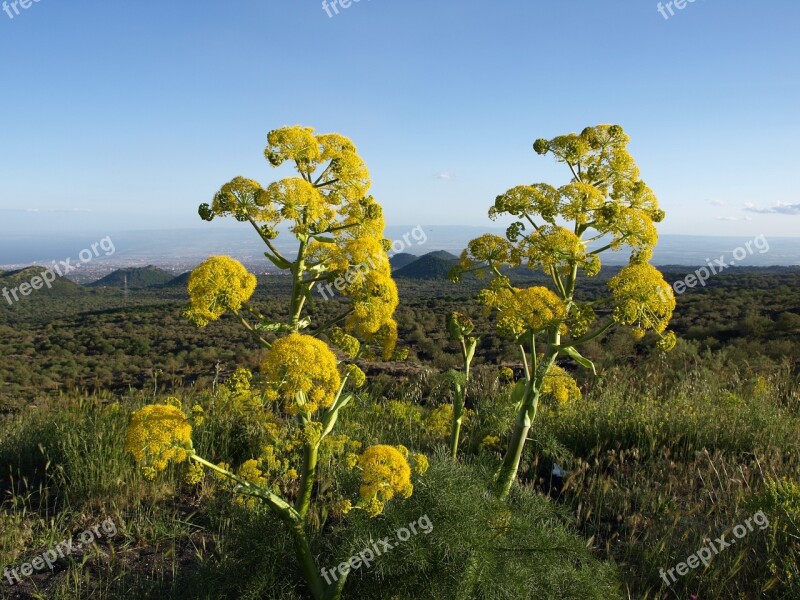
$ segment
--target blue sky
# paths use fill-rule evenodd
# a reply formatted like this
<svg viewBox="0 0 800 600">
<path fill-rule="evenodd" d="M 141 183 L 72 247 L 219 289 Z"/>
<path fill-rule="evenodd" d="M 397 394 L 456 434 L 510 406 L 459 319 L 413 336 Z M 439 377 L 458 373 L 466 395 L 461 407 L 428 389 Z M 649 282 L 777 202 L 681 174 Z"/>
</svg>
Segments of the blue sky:
<svg viewBox="0 0 800 600">
<path fill-rule="evenodd" d="M 318 0 L 261 0 L 144 2 L 39 0 L 13 18 L 0 14 L 0 235 L 202 226 L 195 209 L 233 176 L 244 175 L 266 183 L 283 174 L 270 168 L 262 154 L 268 130 L 298 123 L 351 136 L 372 170 L 374 192 L 392 225 L 419 224 L 490 225 L 485 213 L 496 195 L 519 183 L 568 181 L 563 169 L 531 151 L 532 142 L 600 123 L 619 123 L 633 139 L 630 148 L 668 215 L 660 231 L 680 234 L 799 236 L 800 193 L 794 180 L 800 99 L 799 4 L 794 0 L 697 0 L 665 20 L 652 0 L 497 1 L 363 0 L 329 18 Z"/>
</svg>

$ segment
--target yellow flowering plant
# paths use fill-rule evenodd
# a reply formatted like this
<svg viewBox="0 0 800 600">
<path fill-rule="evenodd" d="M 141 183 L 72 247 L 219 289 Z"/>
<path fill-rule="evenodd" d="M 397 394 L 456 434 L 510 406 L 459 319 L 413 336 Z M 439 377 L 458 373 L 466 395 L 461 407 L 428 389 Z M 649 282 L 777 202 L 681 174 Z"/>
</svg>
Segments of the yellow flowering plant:
<svg viewBox="0 0 800 600">
<path fill-rule="evenodd" d="M 629 326 L 637 339 L 652 331 L 660 338 L 657 346 L 667 351 L 675 345 L 675 335 L 665 331 L 675 307 L 675 296 L 660 272 L 649 263 L 657 239 L 656 224 L 665 217 L 652 190 L 641 180 L 639 171 L 627 148 L 629 136 L 617 125 L 599 125 L 580 132 L 536 141 L 533 149 L 540 155 L 550 154 L 569 169 L 570 182 L 557 188 L 545 183 L 517 186 L 498 196 L 489 211 L 490 219 L 512 218 L 504 236 L 486 234 L 471 241 L 451 275 L 457 282 L 467 271 L 492 278 L 478 297 L 488 313 L 495 313 L 497 334 L 516 343 L 521 350 L 525 372 L 512 391 L 516 412 L 514 428 L 501 466 L 496 475 L 496 493 L 502 498 L 507 496 L 518 471 L 524 445 L 542 395 L 563 403 L 579 398 L 581 392 L 569 374 L 554 363 L 561 356 L 571 358 L 583 367 L 594 369 L 594 365 L 580 353 L 578 347 L 605 334 L 614 325 Z M 629 250 L 629 264 L 608 282 L 609 296 L 588 303 L 575 297 L 580 273 L 590 278 L 600 272 L 603 252 Z M 515 287 L 501 269 L 523 266 L 549 274 L 553 286 Z M 597 324 L 601 316 L 608 317 L 603 325 Z"/>
<path fill-rule="evenodd" d="M 456 460 L 462 427 L 464 422 L 466 407 L 466 396 L 470 375 L 470 367 L 475 354 L 478 338 L 470 335 L 474 329 L 474 323 L 467 316 L 457 312 L 452 312 L 448 318 L 448 332 L 452 341 L 459 342 L 464 369 L 461 373 L 454 371 L 449 374 L 454 396 L 452 408 L 452 419 L 450 439 L 450 451 L 452 460 Z"/>
<path fill-rule="evenodd" d="M 350 391 L 364 385 L 367 377 L 354 361 L 379 354 L 387 359 L 394 354 L 398 331 L 393 316 L 399 300 L 388 257 L 389 241 L 383 238 L 384 224 L 382 208 L 369 194 L 370 174 L 352 142 L 339 134 L 316 134 L 313 129 L 297 126 L 270 131 L 265 156 L 274 168 L 290 162 L 298 175 L 265 185 L 239 176 L 222 186 L 210 204 L 200 205 L 199 214 L 206 221 L 227 215 L 252 226 L 266 246 L 265 258 L 291 275 L 292 289 L 287 314 L 277 322 L 267 319 L 251 304 L 257 281 L 238 260 L 224 256 L 212 256 L 192 271 L 188 283 L 189 303 L 183 315 L 200 328 L 230 312 L 267 351 L 260 368 L 260 389 L 255 388 L 253 373 L 239 368 L 216 394 L 220 401 L 214 409 L 245 423 L 267 441 L 258 455 L 235 468 L 226 463 L 215 464 L 196 454 L 191 443 L 192 425 L 200 426 L 209 416 L 201 406 L 194 406 L 187 418 L 178 401 L 144 407 L 132 415 L 125 446 L 151 478 L 172 463 L 191 463 L 184 481 L 194 485 L 204 478 L 202 468 L 211 469 L 244 507 L 266 506 L 284 522 L 293 537 L 296 556 L 311 595 L 316 600 L 339 599 L 346 577 L 330 584 L 323 581 L 307 536 L 312 524 L 322 529 L 318 516 L 329 514 L 327 510 L 310 511 L 311 505 L 328 502 L 318 483 L 318 461 L 339 462 L 361 473 L 360 499 L 355 506 L 348 499 L 336 498 L 340 514 L 357 507 L 376 517 L 390 500 L 412 494 L 411 474 L 427 470 L 427 459 L 401 448 L 375 445 L 356 455 L 360 442 L 332 434 L 341 410 L 354 398 Z M 311 325 L 312 291 L 317 286 L 337 287 L 345 299 L 345 311 L 324 323 Z M 293 259 L 281 253 L 274 243 L 280 231 L 288 231 L 298 244 Z M 329 342 L 346 358 L 340 363 Z"/>
</svg>

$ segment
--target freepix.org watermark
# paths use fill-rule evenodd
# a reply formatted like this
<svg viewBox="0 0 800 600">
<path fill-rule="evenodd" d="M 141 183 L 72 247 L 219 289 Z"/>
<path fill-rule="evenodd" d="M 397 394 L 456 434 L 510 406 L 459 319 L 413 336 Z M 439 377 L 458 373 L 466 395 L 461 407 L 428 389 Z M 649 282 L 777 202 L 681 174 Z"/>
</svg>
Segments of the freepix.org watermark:
<svg viewBox="0 0 800 600">
<path fill-rule="evenodd" d="M 749 533 L 754 531 L 753 523 L 762 531 L 769 527 L 769 522 L 762 510 L 749 517 L 745 522 L 734 527 L 732 531 L 733 537 L 727 540 L 725 533 L 714 541 L 706 540 L 707 544 L 687 558 L 685 562 L 680 563 L 666 571 L 663 568 L 659 569 L 660 578 L 669 586 L 670 582 L 667 577 L 668 574 L 672 583 L 676 583 L 675 571 L 680 576 L 685 576 L 689 571 L 702 565 L 707 568 L 711 560 L 723 550 L 736 543 L 736 539 L 742 539 Z"/>
<path fill-rule="evenodd" d="M 326 285 L 322 285 L 317 288 L 323 299 L 326 300 L 335 295 L 334 290 L 340 292 L 348 285 L 352 284 L 360 278 L 358 277 L 365 275 L 376 267 L 376 263 L 381 257 L 376 255 L 370 257 L 365 261 L 357 265 L 352 266 L 345 274 L 344 276 L 338 277 L 332 282 Z M 405 233 L 400 239 L 394 240 L 388 253 L 390 258 L 396 254 L 403 252 L 411 246 L 413 240 L 418 245 L 424 245 L 427 241 L 427 236 L 422 227 L 418 225 L 409 232 Z"/>
<path fill-rule="evenodd" d="M 27 10 L 35 3 L 40 2 L 40 0 L 14 0 L 10 2 L 7 0 L 2 2 L 2 9 L 11 20 L 22 13 L 20 9 Z"/>
<path fill-rule="evenodd" d="M 356 555 L 351 556 L 349 560 L 341 563 L 333 569 L 322 568 L 320 573 L 329 585 L 340 577 L 345 577 L 350 571 L 363 567 L 367 570 L 377 558 L 411 539 L 412 535 L 422 533 L 426 535 L 433 531 L 433 525 L 426 513 L 415 522 L 411 522 L 407 527 L 403 527 L 397 530 L 393 540 L 389 535 L 378 541 L 371 541 L 371 545 L 361 551 Z"/>
<path fill-rule="evenodd" d="M 98 242 L 91 244 L 90 248 L 83 249 L 78 255 L 79 261 L 73 264 L 71 258 L 61 261 L 55 261 L 40 274 L 32 277 L 29 282 L 24 282 L 14 288 L 3 287 L 2 295 L 10 305 L 20 300 L 20 296 L 25 297 L 30 295 L 33 291 L 42 289 L 45 285 L 49 290 L 57 277 L 62 277 L 99 256 L 102 249 L 105 257 L 115 254 L 115 247 L 111 238 L 107 236 Z"/>
<path fill-rule="evenodd" d="M 697 0 L 672 0 L 665 3 L 659 2 L 657 5 L 658 12 L 663 16 L 665 20 L 669 20 L 670 17 L 675 16 L 675 9 L 679 10 L 683 10 L 690 4 L 694 3 Z"/>
<path fill-rule="evenodd" d="M 21 582 L 23 577 L 31 577 L 34 573 L 48 569 L 52 571 L 59 558 L 64 560 L 73 553 L 103 538 L 112 538 L 117 535 L 117 528 L 113 520 L 109 518 L 98 525 L 86 530 L 77 536 L 76 542 L 69 538 L 63 540 L 30 561 L 22 564 L 17 567 L 6 567 L 2 574 L 12 586 Z"/>
<path fill-rule="evenodd" d="M 731 253 L 732 260 L 727 260 L 725 254 L 714 260 L 707 259 L 707 266 L 701 267 L 694 272 L 688 275 L 682 279 L 674 282 L 672 286 L 675 294 L 682 294 L 689 288 L 695 288 L 699 283 L 700 287 L 705 287 L 706 283 L 711 276 L 716 275 L 726 269 L 734 266 L 754 254 L 756 250 L 761 254 L 768 252 L 770 248 L 769 243 L 765 236 L 762 234 L 755 238 L 736 248 Z"/>
<path fill-rule="evenodd" d="M 333 18 L 333 16 L 339 14 L 339 8 L 344 9 L 351 7 L 353 3 L 357 3 L 362 0 L 322 0 L 322 9 L 327 13 L 329 18 Z"/>
</svg>

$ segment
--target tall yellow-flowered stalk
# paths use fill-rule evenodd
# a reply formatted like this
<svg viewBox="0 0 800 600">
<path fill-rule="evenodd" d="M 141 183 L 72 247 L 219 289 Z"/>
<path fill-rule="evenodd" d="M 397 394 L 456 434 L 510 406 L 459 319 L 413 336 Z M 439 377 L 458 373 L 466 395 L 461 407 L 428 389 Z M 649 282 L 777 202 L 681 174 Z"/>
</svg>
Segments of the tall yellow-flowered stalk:
<svg viewBox="0 0 800 600">
<path fill-rule="evenodd" d="M 642 338 L 648 330 L 660 336 L 659 347 L 668 351 L 675 343 L 674 333 L 664 333 L 675 306 L 674 294 L 659 271 L 648 263 L 657 240 L 655 224 L 665 217 L 652 190 L 640 179 L 638 169 L 627 149 L 629 139 L 620 126 L 601 125 L 573 134 L 535 141 L 534 150 L 539 154 L 551 154 L 570 169 L 571 180 L 559 189 L 544 183 L 518 186 L 497 197 L 489 213 L 490 218 L 513 217 L 504 237 L 486 234 L 470 242 L 452 276 L 457 281 L 463 273 L 489 271 L 494 277 L 478 297 L 488 312 L 495 312 L 498 335 L 514 341 L 520 347 L 526 374 L 511 393 L 517 411 L 508 448 L 495 479 L 496 494 L 502 498 L 508 495 L 519 468 L 524 446 L 543 393 L 569 400 L 577 388 L 567 373 L 555 365 L 560 355 L 571 358 L 584 367 L 594 369 L 594 365 L 579 353 L 578 347 L 608 331 L 615 324 L 633 327 L 634 336 Z M 577 300 L 575 293 L 580 271 L 591 278 L 601 270 L 600 255 L 609 250 L 618 251 L 626 247 L 630 250 L 629 265 L 609 281 L 610 296 L 591 302 Z M 543 286 L 515 288 L 500 269 L 522 265 L 544 271 L 552 279 L 552 289 Z M 598 313 L 607 313 L 607 323 L 597 327 Z"/>
<path fill-rule="evenodd" d="M 200 205 L 199 214 L 206 221 L 224 215 L 251 224 L 267 247 L 266 258 L 291 275 L 292 289 L 285 317 L 277 322 L 265 318 L 251 303 L 257 280 L 240 262 L 225 256 L 210 257 L 191 273 L 188 286 L 190 300 L 184 315 L 200 328 L 230 312 L 269 353 L 260 368 L 266 392 L 258 398 L 250 388 L 250 373 L 237 370 L 227 388 L 227 408 L 265 428 L 275 440 L 258 460 L 248 460 L 235 471 L 228 464 L 215 464 L 195 454 L 191 441 L 192 424 L 177 402 L 146 407 L 132 416 L 126 446 L 151 477 L 171 463 L 192 462 L 186 481 L 199 481 L 204 467 L 218 474 L 246 505 L 259 500 L 283 521 L 294 538 L 295 553 L 311 595 L 317 600 L 334 600 L 340 597 L 346 578 L 324 583 L 308 540 L 309 511 L 312 506 L 320 452 L 346 443 L 331 436 L 341 410 L 353 399 L 349 389 L 364 385 L 365 375 L 354 363 L 342 365 L 322 335 L 351 361 L 379 354 L 388 359 L 394 352 L 398 330 L 393 315 L 399 299 L 387 253 L 391 243 L 383 238 L 384 224 L 382 207 L 368 194 L 371 178 L 352 141 L 338 134 L 315 134 L 313 129 L 296 126 L 270 131 L 265 156 L 274 168 L 289 161 L 298 174 L 264 186 L 254 180 L 238 177 L 223 185 L 210 204 Z M 376 445 L 359 456 L 347 453 L 347 465 L 362 470 L 361 498 L 354 507 L 348 500 L 341 502 L 340 514 L 359 508 L 376 517 L 396 494 L 404 498 L 411 494 L 411 472 L 422 473 L 428 465 L 424 456 L 415 455 L 409 465 L 408 450 Z M 333 284 L 347 301 L 345 311 L 325 323 L 315 324 L 308 312 L 312 290 L 324 285 L 331 296 Z M 297 242 L 297 253 L 286 257 L 274 244 L 280 227 L 287 229 Z M 196 425 L 203 419 L 201 408 L 191 411 Z M 284 488 L 290 492 L 282 495 L 280 481 L 297 482 Z M 299 462 L 299 473 L 291 464 L 295 459 Z M 361 445 L 351 441 L 352 450 Z"/>
</svg>

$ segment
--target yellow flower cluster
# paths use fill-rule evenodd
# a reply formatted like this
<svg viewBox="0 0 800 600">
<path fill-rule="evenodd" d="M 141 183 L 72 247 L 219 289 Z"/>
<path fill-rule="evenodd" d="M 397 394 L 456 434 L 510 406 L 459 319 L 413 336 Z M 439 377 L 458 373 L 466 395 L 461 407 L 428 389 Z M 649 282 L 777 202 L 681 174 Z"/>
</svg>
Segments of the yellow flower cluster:
<svg viewBox="0 0 800 600">
<path fill-rule="evenodd" d="M 375 517 L 383 511 L 384 503 L 392 499 L 397 494 L 405 498 L 410 497 L 413 491 L 413 486 L 411 482 L 411 468 L 407 459 L 408 452 L 405 448 L 401 448 L 385 445 L 377 445 L 368 448 L 359 458 L 359 466 L 361 470 L 361 483 L 359 494 L 366 507 L 367 513 Z"/>
<path fill-rule="evenodd" d="M 216 216 L 230 215 L 240 221 L 245 221 L 251 218 L 259 222 L 276 223 L 279 218 L 278 211 L 271 207 L 266 198 L 266 192 L 258 182 L 244 177 L 237 177 L 221 187 L 214 197 L 211 206 L 204 204 L 200 206 L 199 213 L 204 220 L 211 221 Z M 269 237 L 275 237 L 274 229 Z"/>
<path fill-rule="evenodd" d="M 562 368 L 556 365 L 552 365 L 542 381 L 541 392 L 542 396 L 553 398 L 557 403 L 562 405 L 576 401 L 581 398 L 581 391 L 574 379 Z"/>
<path fill-rule="evenodd" d="M 449 404 L 443 404 L 432 410 L 425 420 L 425 427 L 432 436 L 437 439 L 448 439 L 451 433 L 453 418 L 453 405 Z"/>
<path fill-rule="evenodd" d="M 634 327 L 634 334 L 641 338 L 649 329 L 660 334 L 666 329 L 676 305 L 676 301 L 671 286 L 663 279 L 663 275 L 653 265 L 646 264 L 633 264 L 623 269 L 609 281 L 608 286 L 615 302 L 613 317 L 618 323 Z M 674 337 L 668 336 L 666 342 L 674 342 Z"/>
<path fill-rule="evenodd" d="M 256 459 L 251 459 L 246 461 L 239 467 L 237 475 L 242 479 L 247 482 L 260 487 L 265 487 L 268 482 L 263 472 L 259 467 L 259 463 Z M 256 498 L 249 496 L 240 494 L 235 497 L 234 502 L 239 505 L 252 509 L 256 507 L 258 503 Z"/>
<path fill-rule="evenodd" d="M 495 309 L 498 313 L 497 320 L 497 329 L 500 336 L 515 340 L 524 333 L 529 331 L 535 333 L 559 324 L 565 316 L 565 306 L 561 299 L 554 293 L 545 287 L 539 286 L 522 289 L 509 287 L 504 278 L 496 278 L 490 287 L 479 292 L 478 299 L 489 310 Z"/>
<path fill-rule="evenodd" d="M 248 272 L 241 263 L 232 258 L 224 256 L 212 256 L 192 271 L 188 282 L 189 306 L 185 312 L 186 316 L 198 326 L 205 326 L 211 321 L 217 320 L 228 310 L 237 311 L 251 298 L 256 286 L 256 277 Z"/>
<path fill-rule="evenodd" d="M 354 388 L 360 388 L 364 386 L 366 382 L 366 375 L 361 368 L 354 364 L 347 365 L 347 372 L 349 379 L 350 385 Z"/>
<path fill-rule="evenodd" d="M 353 359 L 359 354 L 361 347 L 360 343 L 358 339 L 348 334 L 338 327 L 335 327 L 328 332 L 328 337 L 331 343 L 332 344 L 340 349 L 348 358 Z"/>
<path fill-rule="evenodd" d="M 184 481 L 189 485 L 196 485 L 200 483 L 204 478 L 205 473 L 203 467 L 198 463 L 192 462 L 189 466 L 184 476 Z"/>
<path fill-rule="evenodd" d="M 538 184 L 518 186 L 511 189 L 496 198 L 494 206 L 489 209 L 489 217 L 493 220 L 504 215 L 509 215 L 519 217 L 537 215 L 547 222 L 553 224 L 560 211 L 560 197 L 557 189 L 547 184 L 542 183 Z"/>
<path fill-rule="evenodd" d="M 151 476 L 156 472 L 165 470 L 170 462 L 181 463 L 187 460 L 193 453 L 191 436 L 192 428 L 183 412 L 174 406 L 163 404 L 155 404 L 146 406 L 132 414 L 126 435 L 125 450 L 131 454 L 137 462 L 141 463 Z"/>
<path fill-rule="evenodd" d="M 500 436 L 488 435 L 484 437 L 479 446 L 479 450 L 500 450 Z"/>
<path fill-rule="evenodd" d="M 577 264 L 590 276 L 596 275 L 600 269 L 600 261 L 596 255 L 587 253 L 585 245 L 581 238 L 573 232 L 563 227 L 555 225 L 548 225 L 524 237 L 519 244 L 519 250 L 527 260 L 528 268 L 538 268 L 548 271 L 554 267 L 566 275 L 573 264 Z"/>
<path fill-rule="evenodd" d="M 385 360 L 390 357 L 397 341 L 396 326 L 393 315 L 399 303 L 399 294 L 391 273 L 391 266 L 382 236 L 383 221 L 381 216 L 379 227 L 352 229 L 332 243 L 313 243 L 310 250 L 313 260 L 326 265 L 328 276 L 343 294 L 351 298 L 353 311 L 345 324 L 347 331 L 382 346 Z"/>
<path fill-rule="evenodd" d="M 283 399 L 286 410 L 291 414 L 303 413 L 309 415 L 322 408 L 329 408 L 334 402 L 340 388 L 341 382 L 336 357 L 325 343 L 311 336 L 294 333 L 274 342 L 265 361 L 261 366 L 261 370 L 277 397 Z"/>
<path fill-rule="evenodd" d="M 278 235 L 279 224 L 286 222 L 301 244 L 302 259 L 299 264 L 305 269 L 304 285 L 335 288 L 352 299 L 353 312 L 345 323 L 346 330 L 361 339 L 382 344 L 384 358 L 391 358 L 396 340 L 396 326 L 392 317 L 399 301 L 387 253 L 389 246 L 383 235 L 385 224 L 382 208 L 368 193 L 371 183 L 368 171 L 351 140 L 338 134 L 316 134 L 311 127 L 292 126 L 269 132 L 265 156 L 275 168 L 288 161 L 293 163 L 299 175 L 274 182 L 265 189 L 257 182 L 239 177 L 224 185 L 216 195 L 211 206 L 205 204 L 200 207 L 200 215 L 208 221 L 219 215 L 228 215 L 255 225 L 268 243 Z M 292 263 L 279 255 L 271 245 L 266 256 L 282 269 L 289 269 Z M 197 320 L 211 320 L 207 315 L 199 314 Z"/>
<path fill-rule="evenodd" d="M 425 428 L 434 439 L 449 439 L 451 433 L 454 413 L 452 404 L 447 403 L 433 409 L 424 421 Z M 464 409 L 462 420 L 462 427 L 468 427 L 470 420 L 475 416 L 475 411 L 468 409 Z"/>
</svg>

